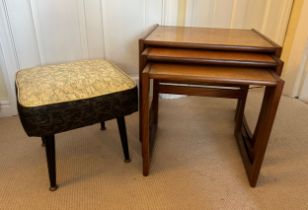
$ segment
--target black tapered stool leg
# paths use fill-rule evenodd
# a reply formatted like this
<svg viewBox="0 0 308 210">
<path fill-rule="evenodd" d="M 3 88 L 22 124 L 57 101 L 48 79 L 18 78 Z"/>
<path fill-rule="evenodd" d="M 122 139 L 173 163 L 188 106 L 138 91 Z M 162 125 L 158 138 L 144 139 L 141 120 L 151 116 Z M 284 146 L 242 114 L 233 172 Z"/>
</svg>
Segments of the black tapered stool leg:
<svg viewBox="0 0 308 210">
<path fill-rule="evenodd" d="M 45 139 L 44 138 L 40 138 L 42 139 L 42 147 L 45 147 L 46 143 Z"/>
<path fill-rule="evenodd" d="M 121 139 L 122 146 L 125 158 L 125 162 L 130 162 L 131 160 L 129 154 L 129 152 L 127 138 L 126 128 L 124 116 L 123 117 L 119 117 L 117 118 L 117 122 L 118 126 Z"/>
<path fill-rule="evenodd" d="M 101 124 L 101 130 L 106 130 L 105 121 L 103 121 L 99 124 Z"/>
<path fill-rule="evenodd" d="M 55 136 L 53 135 L 43 136 L 42 138 L 45 143 L 46 154 L 48 167 L 49 178 L 50 182 L 50 186 L 49 190 L 51 191 L 55 191 L 58 187 L 56 183 L 56 168 L 55 149 Z"/>
</svg>

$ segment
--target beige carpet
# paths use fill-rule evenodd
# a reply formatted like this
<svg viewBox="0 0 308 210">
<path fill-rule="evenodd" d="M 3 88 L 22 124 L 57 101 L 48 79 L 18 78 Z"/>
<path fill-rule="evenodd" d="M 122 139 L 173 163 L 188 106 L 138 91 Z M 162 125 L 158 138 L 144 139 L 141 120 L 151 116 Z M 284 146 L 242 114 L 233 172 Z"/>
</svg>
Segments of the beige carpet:
<svg viewBox="0 0 308 210">
<path fill-rule="evenodd" d="M 56 140 L 58 183 L 60 187 L 56 192 L 49 192 L 46 160 L 44 148 L 41 147 L 39 138 L 30 138 L 26 136 L 17 117 L 5 118 L 0 119 L 0 209 L 160 209 L 308 209 L 308 105 L 297 100 L 284 97 L 281 103 L 257 187 L 252 189 L 249 185 L 236 143 L 233 137 L 233 120 L 235 104 L 234 100 L 192 97 L 180 98 L 182 99 L 160 101 L 160 112 L 156 146 L 150 176 L 142 177 L 141 166 L 140 145 L 138 141 L 138 115 L 135 114 L 127 118 L 130 152 L 133 161 L 128 164 L 124 163 L 115 120 L 107 122 L 107 131 L 99 131 L 99 125 L 91 126 L 57 135 Z M 247 115 L 252 125 L 255 121 L 261 94 L 257 91 L 253 91 L 248 102 Z"/>
</svg>

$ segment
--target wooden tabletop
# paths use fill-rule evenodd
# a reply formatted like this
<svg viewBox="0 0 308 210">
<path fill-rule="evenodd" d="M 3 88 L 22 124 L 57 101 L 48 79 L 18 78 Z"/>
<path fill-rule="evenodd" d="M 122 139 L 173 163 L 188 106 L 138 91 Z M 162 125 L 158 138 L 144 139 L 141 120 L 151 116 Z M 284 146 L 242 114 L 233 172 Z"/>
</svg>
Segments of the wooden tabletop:
<svg viewBox="0 0 308 210">
<path fill-rule="evenodd" d="M 209 28 L 187 27 L 161 26 L 158 26 L 144 41 L 145 44 L 156 46 L 160 45 L 161 46 L 200 48 L 230 50 L 243 50 L 250 51 L 248 50 L 275 52 L 281 46 L 279 46 L 261 34 L 254 30 L 240 29 L 225 29 Z"/>
<path fill-rule="evenodd" d="M 227 51 L 228 52 L 220 51 L 199 50 L 193 49 L 167 48 L 157 47 L 149 47 L 143 51 L 142 55 L 146 56 L 148 60 L 161 61 L 181 62 L 181 61 L 189 63 L 209 64 L 230 65 L 252 66 L 269 67 L 273 67 L 277 66 L 277 62 L 271 55 L 258 53 L 237 52 Z"/>
<path fill-rule="evenodd" d="M 147 65 L 146 70 L 149 74 L 150 78 L 169 81 L 167 80 L 182 82 L 207 82 L 223 84 L 256 85 L 260 85 L 271 86 L 276 85 L 279 79 L 274 72 L 267 70 L 262 70 L 254 68 L 225 67 L 211 66 L 190 65 L 176 64 L 170 64 L 155 63 Z"/>
</svg>

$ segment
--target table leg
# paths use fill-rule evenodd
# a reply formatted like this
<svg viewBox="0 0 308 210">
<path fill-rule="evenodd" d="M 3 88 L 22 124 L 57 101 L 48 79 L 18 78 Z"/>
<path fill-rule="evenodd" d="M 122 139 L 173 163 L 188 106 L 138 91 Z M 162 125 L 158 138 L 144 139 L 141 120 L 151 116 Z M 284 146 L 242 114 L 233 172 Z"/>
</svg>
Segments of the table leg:
<svg viewBox="0 0 308 210">
<path fill-rule="evenodd" d="M 142 73 L 140 73 L 139 76 L 139 141 L 142 142 L 142 123 L 141 125 L 142 119 L 142 100 L 143 102 L 142 93 Z"/>
<path fill-rule="evenodd" d="M 141 108 L 140 112 L 141 116 L 141 126 L 142 132 L 141 130 L 142 138 L 141 136 L 142 146 L 143 168 L 143 175 L 146 176 L 149 174 L 150 160 L 150 154 L 149 133 L 149 128 L 150 130 L 149 121 L 149 81 L 150 83 L 148 72 L 144 71 L 141 78 L 142 82 L 142 87 L 141 91 L 142 99 L 140 103 L 141 103 Z"/>
<path fill-rule="evenodd" d="M 156 127 L 158 123 L 158 111 L 159 95 L 159 82 L 158 80 L 154 80 L 153 83 L 153 97 L 152 101 L 153 111 L 153 123 L 154 123 Z"/>
<path fill-rule="evenodd" d="M 142 78 L 142 73 L 146 65 L 147 61 L 146 56 L 143 56 L 142 53 L 143 52 L 145 48 L 144 41 L 145 40 L 141 39 L 139 41 L 139 140 L 141 143 L 142 139 L 142 128 L 141 123 L 142 111 L 141 113 L 142 108 L 141 104 L 142 98 L 141 89 L 142 91 L 142 83 L 141 76 Z"/>
<path fill-rule="evenodd" d="M 266 87 L 264 95 L 261 109 L 255 131 L 251 140 L 250 141 L 251 144 L 248 147 L 247 143 L 243 137 L 237 133 L 239 135 L 236 135 L 242 157 L 246 170 L 251 187 L 255 187 L 257 182 L 262 164 L 267 146 L 272 128 L 277 110 L 282 92 L 284 84 L 284 80 L 278 80 L 277 86 L 270 86 Z M 250 146 L 252 152 L 248 151 Z"/>
<path fill-rule="evenodd" d="M 257 181 L 262 163 L 264 158 L 264 156 L 270 136 L 272 128 L 278 107 L 284 84 L 284 81 L 280 80 L 277 85 L 278 86 L 272 87 L 266 87 L 262 108 L 261 112 L 262 116 L 260 116 L 253 138 L 255 154 L 254 161 L 252 165 L 252 172 L 250 178 L 250 183 L 252 187 L 256 186 Z"/>
<path fill-rule="evenodd" d="M 240 128 L 241 129 L 244 116 L 245 107 L 246 103 L 247 97 L 249 86 L 243 86 L 239 88 L 241 89 L 241 95 L 239 99 L 238 99 L 236 111 L 235 118 L 236 125 L 235 128 L 235 133 L 240 132 Z"/>
</svg>

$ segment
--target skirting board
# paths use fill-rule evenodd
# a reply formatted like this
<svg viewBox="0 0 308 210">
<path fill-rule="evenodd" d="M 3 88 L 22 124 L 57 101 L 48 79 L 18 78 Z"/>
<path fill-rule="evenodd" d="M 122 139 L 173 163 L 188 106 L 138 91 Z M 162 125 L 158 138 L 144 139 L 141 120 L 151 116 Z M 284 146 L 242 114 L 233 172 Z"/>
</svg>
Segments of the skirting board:
<svg viewBox="0 0 308 210">
<path fill-rule="evenodd" d="M 14 109 L 11 105 L 9 101 L 5 100 L 0 100 L 0 117 L 6 117 L 16 115 L 16 109 Z"/>
</svg>

